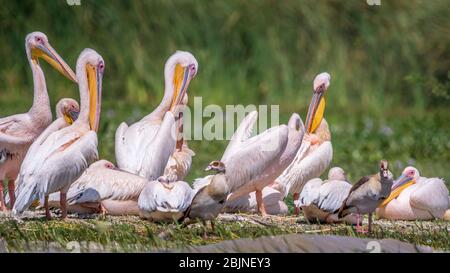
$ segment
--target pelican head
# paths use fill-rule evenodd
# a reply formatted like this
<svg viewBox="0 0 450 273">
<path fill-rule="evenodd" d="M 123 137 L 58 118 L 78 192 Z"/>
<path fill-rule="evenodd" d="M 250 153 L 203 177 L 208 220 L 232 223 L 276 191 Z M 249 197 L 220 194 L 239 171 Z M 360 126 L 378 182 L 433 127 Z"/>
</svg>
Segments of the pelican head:
<svg viewBox="0 0 450 273">
<path fill-rule="evenodd" d="M 325 107 L 325 94 L 330 84 L 331 76 L 326 71 L 316 76 L 313 83 L 313 95 L 308 111 L 306 121 L 306 127 L 307 133 L 314 133 L 317 128 L 321 122 L 323 118 Z"/>
<path fill-rule="evenodd" d="M 389 202 L 398 197 L 403 190 L 408 187 L 415 183 L 416 183 L 417 179 L 419 179 L 420 175 L 419 171 L 415 168 L 411 166 L 407 166 L 404 170 L 399 178 L 393 183 L 389 197 L 379 206 L 382 207 L 386 206 Z"/>
<path fill-rule="evenodd" d="M 409 166 L 404 169 L 404 170 L 401 175 L 394 183 L 391 190 L 395 190 L 401 188 L 403 189 L 414 183 L 419 179 L 420 175 L 419 171 L 414 167 L 410 166 Z"/>
<path fill-rule="evenodd" d="M 72 124 L 78 117 L 80 110 L 78 102 L 73 99 L 69 98 L 63 98 L 57 103 L 56 108 L 56 114 L 57 118 L 63 117 L 65 121 L 69 124 Z"/>
<path fill-rule="evenodd" d="M 328 180 L 334 180 L 347 181 L 347 178 L 345 172 L 342 168 L 338 167 L 334 167 L 330 169 L 328 175 Z"/>
<path fill-rule="evenodd" d="M 103 59 L 95 50 L 89 49 L 84 49 L 81 53 L 77 61 L 77 71 L 78 83 L 82 82 L 84 89 L 87 79 L 87 87 L 89 95 L 89 123 L 91 130 L 98 131 L 99 121 L 101 108 L 102 88 L 102 81 L 105 67 L 105 63 Z M 80 85 L 80 91 L 82 88 Z"/>
<path fill-rule="evenodd" d="M 223 162 L 219 161 L 212 161 L 207 167 L 205 170 L 206 171 L 213 170 L 217 172 L 218 173 L 225 173 L 225 164 Z"/>
<path fill-rule="evenodd" d="M 185 51 L 177 51 L 168 59 L 166 63 L 164 72 L 166 80 L 166 86 L 172 87 L 170 91 L 172 92 L 172 102 L 169 110 L 172 111 L 179 105 L 183 103 L 184 98 L 191 80 L 194 78 L 197 73 L 198 69 L 198 63 L 194 56 L 190 53 Z"/>
<path fill-rule="evenodd" d="M 107 160 L 103 159 L 101 159 L 91 164 L 89 168 L 101 168 L 112 169 L 116 169 L 115 165 L 111 162 Z"/>
<path fill-rule="evenodd" d="M 67 64 L 53 48 L 48 41 L 47 37 L 44 33 L 40 32 L 32 32 L 26 36 L 25 43 L 26 50 L 28 58 L 34 65 L 39 63 L 38 59 L 41 58 L 47 62 L 58 71 L 73 82 L 78 82 L 75 74 L 72 70 Z"/>
</svg>

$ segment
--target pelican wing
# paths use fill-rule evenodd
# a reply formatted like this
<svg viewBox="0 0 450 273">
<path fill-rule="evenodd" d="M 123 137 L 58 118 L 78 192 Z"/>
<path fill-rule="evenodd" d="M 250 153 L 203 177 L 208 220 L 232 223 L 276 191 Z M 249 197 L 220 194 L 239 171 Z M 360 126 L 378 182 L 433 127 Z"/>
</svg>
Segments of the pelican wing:
<svg viewBox="0 0 450 273">
<path fill-rule="evenodd" d="M 425 210 L 431 213 L 434 217 L 438 218 L 442 218 L 446 211 L 449 207 L 449 197 L 448 199 L 449 192 L 445 184 L 444 180 L 437 178 L 421 178 L 418 184 L 421 185 L 417 189 L 412 192 L 410 196 L 410 202 L 411 206 L 416 208 Z"/>
<path fill-rule="evenodd" d="M 307 151 L 311 148 L 309 141 L 303 141 L 303 142 L 294 160 L 283 172 L 277 179 L 277 182 L 281 183 L 286 187 L 285 195 L 289 194 L 289 192 L 301 192 L 304 185 L 309 180 L 320 176 L 330 164 L 332 157 L 332 147 L 331 142 L 327 141 L 323 143 L 312 152 Z"/>
<path fill-rule="evenodd" d="M 33 151 L 36 153 L 28 153 L 26 157 L 34 157 L 26 160 L 26 165 L 22 165 L 19 176 L 19 186 L 17 189 L 17 201 L 14 207 L 18 212 L 24 212 L 35 199 L 39 198 L 42 202 L 45 196 L 53 192 L 64 190 L 68 190 L 70 184 L 79 178 L 88 165 L 98 158 L 97 147 L 97 136 L 95 132 L 91 131 L 83 135 L 76 131 L 71 130 L 67 127 L 52 134 L 37 148 Z"/>
<path fill-rule="evenodd" d="M 95 202 L 99 202 L 106 199 L 115 200 L 137 200 L 141 192 L 148 181 L 144 178 L 124 171 L 105 168 L 88 168 L 79 179 L 72 184 L 67 194 L 67 199 L 70 205 L 77 204 Z M 51 195 L 49 199 L 53 201 L 59 200 L 59 195 Z"/>
<path fill-rule="evenodd" d="M 173 153 L 175 145 L 175 120 L 172 112 L 167 112 L 161 124 L 149 124 L 144 120 L 134 124 L 127 129 L 124 123 L 120 126 L 116 132 L 116 157 L 119 168 L 135 173 L 152 181 L 164 173 L 164 169 L 171 154 Z"/>
<path fill-rule="evenodd" d="M 323 182 L 320 178 L 315 178 L 310 180 L 305 184 L 305 185 L 300 195 L 300 197 L 296 205 L 297 207 L 304 206 L 309 206 L 309 205 L 318 203 L 319 200 L 320 188 Z"/>
<path fill-rule="evenodd" d="M 196 178 L 193 183 L 193 187 L 194 191 L 197 191 L 206 186 L 210 184 L 214 175 L 208 175 L 208 176 L 201 178 Z"/>
<path fill-rule="evenodd" d="M 337 212 L 348 195 L 350 190 L 352 186 L 351 184 L 345 181 L 329 181 L 325 183 L 320 187 L 318 202 L 316 204 L 320 209 L 328 212 L 333 213 Z"/>
<path fill-rule="evenodd" d="M 252 111 L 243 119 L 233 135 L 222 157 L 222 161 L 223 161 L 231 157 L 241 148 L 243 144 L 251 135 L 253 131 L 253 128 L 258 116 L 258 111 Z"/>
<path fill-rule="evenodd" d="M 234 149 L 232 154 L 224 155 L 221 161 L 225 163 L 227 181 L 232 192 L 256 178 L 272 165 L 275 160 L 278 160 L 287 145 L 289 129 L 285 124 L 268 129 L 260 134 L 246 140 L 239 146 L 239 149 Z"/>
<path fill-rule="evenodd" d="M 164 185 L 157 181 L 152 181 L 147 184 L 141 194 L 138 200 L 138 205 L 141 210 L 148 212 L 158 211 L 167 212 L 183 212 L 187 210 L 191 203 L 193 196 L 193 191 L 191 187 L 185 182 L 181 181 L 170 183 L 171 186 L 174 186 L 171 189 L 165 188 Z"/>
</svg>

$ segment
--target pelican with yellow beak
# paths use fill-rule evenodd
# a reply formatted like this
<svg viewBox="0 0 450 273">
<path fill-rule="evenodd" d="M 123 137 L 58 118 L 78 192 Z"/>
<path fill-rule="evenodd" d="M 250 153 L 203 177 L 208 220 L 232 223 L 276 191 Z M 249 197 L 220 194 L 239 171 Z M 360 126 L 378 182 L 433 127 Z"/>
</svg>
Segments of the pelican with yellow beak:
<svg viewBox="0 0 450 273">
<path fill-rule="evenodd" d="M 289 193 L 293 193 L 294 201 L 298 201 L 299 197 L 304 185 L 311 179 L 318 177 L 327 169 L 331 162 L 333 154 L 331 140 L 331 136 L 328 125 L 324 117 L 325 106 L 326 102 L 325 97 L 330 84 L 331 76 L 325 72 L 316 76 L 313 83 L 313 96 L 308 111 L 305 127 L 306 132 L 301 145 L 294 160 L 274 182 L 271 186 L 277 190 L 284 193 L 285 198 Z M 299 208 L 295 206 L 295 214 L 299 215 Z"/>
<path fill-rule="evenodd" d="M 44 74 L 38 59 L 44 60 L 69 79 L 76 82 L 76 78 L 75 74 L 49 43 L 46 34 L 39 32 L 34 32 L 27 35 L 25 41 L 26 54 L 32 71 L 34 86 L 34 94 L 33 105 L 27 113 L 13 115 L 8 117 L 0 118 L 0 209 L 4 211 L 6 210 L 3 194 L 3 180 L 8 179 L 8 188 L 11 208 L 15 201 L 14 195 L 15 183 L 20 167 L 29 147 L 33 142 L 44 130 L 52 121 L 52 116 L 49 97 L 47 91 Z"/>
<path fill-rule="evenodd" d="M 393 220 L 421 220 L 444 219 L 446 213 L 449 214 L 449 191 L 446 186 L 444 180 L 439 178 L 431 178 L 421 177 L 419 171 L 415 168 L 410 166 L 405 168 L 401 176 L 393 184 L 391 193 L 387 199 L 381 204 L 377 210 L 378 217 Z"/>
<path fill-rule="evenodd" d="M 67 192 L 71 184 L 80 177 L 89 165 L 98 159 L 97 142 L 97 133 L 101 106 L 102 86 L 102 81 L 105 65 L 103 58 L 95 51 L 91 49 L 84 49 L 77 60 L 76 73 L 79 86 L 81 107 L 78 119 L 71 125 L 55 131 L 42 138 L 25 157 L 18 176 L 19 186 L 16 190 L 17 200 L 13 207 L 13 213 L 21 214 L 37 199 L 48 208 L 48 197 L 51 193 L 60 192 L 61 212 L 62 220 L 67 217 Z M 51 215 L 47 214 L 47 219 Z"/>
<path fill-rule="evenodd" d="M 116 160 L 119 168 L 146 178 L 150 181 L 153 181 L 164 174 L 164 170 L 170 157 L 173 153 L 176 145 L 175 118 L 182 107 L 182 103 L 187 91 L 190 82 L 195 76 L 198 70 L 198 64 L 196 59 L 190 52 L 178 51 L 166 61 L 164 72 L 165 78 L 165 89 L 164 96 L 160 104 L 154 111 L 129 127 L 126 123 L 122 123 L 117 129 L 115 139 L 115 146 Z"/>
</svg>

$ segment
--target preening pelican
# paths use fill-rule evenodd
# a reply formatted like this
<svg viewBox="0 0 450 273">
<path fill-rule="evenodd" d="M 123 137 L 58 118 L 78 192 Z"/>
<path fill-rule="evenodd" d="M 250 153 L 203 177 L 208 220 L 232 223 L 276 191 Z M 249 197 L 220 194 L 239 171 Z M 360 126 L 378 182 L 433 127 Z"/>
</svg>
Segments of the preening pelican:
<svg viewBox="0 0 450 273">
<path fill-rule="evenodd" d="M 369 214 L 369 222 L 368 231 L 371 232 L 372 228 L 372 214 L 381 203 L 390 195 L 393 182 L 392 175 L 388 168 L 388 162 L 385 160 L 381 160 L 379 173 L 361 178 L 357 183 L 353 185 L 347 197 L 343 202 L 337 217 L 342 218 L 351 213 L 357 213 L 357 232 L 364 232 L 360 226 L 360 218 L 361 214 Z"/>
<path fill-rule="evenodd" d="M 51 133 L 40 141 L 26 156 L 19 173 L 19 186 L 17 190 L 17 199 L 12 212 L 21 213 L 29 207 L 34 200 L 38 199 L 48 208 L 48 195 L 54 192 L 60 192 L 62 219 L 67 217 L 66 194 L 71 184 L 80 177 L 89 164 L 98 159 L 97 142 L 97 133 L 100 115 L 102 88 L 102 79 L 105 65 L 101 56 L 92 49 L 84 49 L 78 58 L 76 69 L 80 93 L 81 108 L 78 119 L 71 125 Z M 49 213 L 46 218 L 51 218 Z"/>
<path fill-rule="evenodd" d="M 446 212 L 449 208 L 449 191 L 446 186 L 444 180 L 439 178 L 431 178 L 421 177 L 419 171 L 415 168 L 410 166 L 405 168 L 401 176 L 395 181 L 390 195 L 380 206 L 377 210 L 377 213 L 380 218 L 395 220 L 420 220 L 443 219 Z"/>
<path fill-rule="evenodd" d="M 347 180 L 344 170 L 338 167 L 334 167 L 329 170 L 328 176 L 328 180 L 323 181 L 319 178 L 315 178 L 307 182 L 303 188 L 299 200 L 295 201 L 294 205 L 301 208 L 305 216 L 308 221 L 317 221 L 327 223 L 333 223 L 340 222 L 337 213 L 345 199 L 348 195 L 352 186 Z M 356 223 L 354 216 L 350 215 L 344 219 L 347 222 Z"/>
<path fill-rule="evenodd" d="M 244 118 L 235 133 L 232 137 L 220 161 L 224 163 L 227 171 L 225 175 L 231 191 L 231 195 L 227 198 L 230 202 L 251 192 L 255 191 L 258 210 L 262 215 L 266 215 L 262 193 L 263 188 L 270 184 L 293 160 L 302 141 L 304 129 L 303 124 L 300 118 L 297 114 L 293 114 L 289 122 L 288 126 L 282 125 L 273 127 L 255 136 L 250 137 L 254 125 L 257 119 L 258 112 L 253 111 Z"/>
<path fill-rule="evenodd" d="M 176 129 L 177 136 L 177 140 L 175 150 L 171 156 L 170 156 L 164 171 L 164 176 L 170 181 L 182 181 L 186 177 L 189 172 L 192 162 L 192 157 L 196 154 L 188 146 L 187 142 L 183 135 L 183 112 L 179 112 L 179 117 L 177 121 L 177 131 Z M 183 105 L 187 105 L 187 95 L 185 95 L 185 99 L 183 101 Z"/>
<path fill-rule="evenodd" d="M 306 123 L 306 132 L 301 146 L 295 158 L 292 162 L 274 182 L 271 186 L 280 191 L 284 189 L 285 196 L 293 192 L 294 201 L 299 200 L 299 195 L 305 183 L 310 180 L 321 176 L 323 172 L 327 169 L 331 162 L 333 153 L 331 142 L 331 135 L 329 129 L 328 124 L 324 118 L 325 102 L 326 92 L 330 84 L 331 77 L 327 72 L 319 74 L 315 77 L 313 85 L 313 96 L 308 111 Z M 299 210 L 295 206 L 295 213 L 298 214 Z"/>
<path fill-rule="evenodd" d="M 170 181 L 166 176 L 162 176 L 155 181 L 149 182 L 144 188 L 139 198 L 138 202 L 141 218 L 147 219 L 151 221 L 159 222 L 168 221 L 177 221 L 184 216 L 185 212 L 191 204 L 194 192 L 187 182 L 174 180 Z"/>
<path fill-rule="evenodd" d="M 106 160 L 99 160 L 90 165 L 79 179 L 72 184 L 67 194 L 68 211 L 72 213 L 88 214 L 97 213 L 112 215 L 139 215 L 138 198 L 145 186 L 149 181 L 142 177 L 119 169 L 112 163 Z M 49 207 L 60 207 L 60 198 L 58 194 L 54 193 L 49 196 Z"/>
<path fill-rule="evenodd" d="M 49 43 L 46 34 L 39 32 L 34 32 L 27 35 L 25 41 L 26 54 L 32 71 L 34 87 L 34 94 L 33 105 L 27 113 L 14 115 L 0 119 L 0 210 L 6 210 L 3 194 L 3 180 L 8 179 L 8 188 L 11 208 L 14 204 L 15 200 L 14 192 L 15 188 L 15 183 L 20 167 L 29 147 L 33 142 L 44 130 L 52 121 L 52 115 L 43 71 L 39 63 L 39 58 L 44 60 L 61 73 L 72 81 L 76 82 L 76 75 L 52 47 Z"/>
<path fill-rule="evenodd" d="M 168 59 L 165 65 L 164 73 L 165 77 L 165 89 L 164 96 L 159 106 L 151 113 L 139 121 L 129 127 L 123 122 L 116 131 L 115 144 L 116 159 L 119 168 L 139 175 L 146 178 L 151 181 L 156 180 L 159 176 L 163 175 L 167 162 L 174 151 L 176 143 L 174 125 L 175 121 L 174 117 L 178 112 L 182 101 L 187 91 L 190 82 L 195 76 L 198 69 L 198 62 L 190 52 L 178 51 Z"/>
</svg>

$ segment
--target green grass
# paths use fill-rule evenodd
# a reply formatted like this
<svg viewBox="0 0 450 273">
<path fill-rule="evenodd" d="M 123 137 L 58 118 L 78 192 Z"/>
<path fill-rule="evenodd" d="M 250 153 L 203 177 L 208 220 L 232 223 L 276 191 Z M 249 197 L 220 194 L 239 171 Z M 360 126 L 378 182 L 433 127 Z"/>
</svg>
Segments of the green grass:
<svg viewBox="0 0 450 273">
<path fill-rule="evenodd" d="M 356 234 L 353 227 L 344 225 L 331 225 L 307 224 L 302 217 L 297 219 L 292 217 L 263 219 L 257 216 L 253 216 L 265 225 L 256 224 L 246 221 L 228 221 L 220 220 L 216 222 L 216 230 L 213 232 L 208 229 L 208 237 L 204 238 L 205 227 L 200 224 L 195 224 L 186 228 L 173 224 L 156 224 L 141 220 L 136 217 L 95 217 L 88 219 L 71 219 L 67 222 L 62 222 L 57 220 L 47 221 L 42 218 L 29 219 L 19 223 L 14 220 L 3 219 L 0 223 L 0 236 L 7 242 L 9 251 L 25 251 L 34 242 L 54 243 L 58 248 L 70 251 L 71 242 L 89 242 L 104 246 L 116 246 L 111 251 L 159 251 L 167 249 L 177 249 L 200 245 L 215 243 L 225 240 L 297 233 L 352 236 L 356 237 L 381 239 L 386 238 L 391 238 L 418 245 L 430 246 L 438 250 L 450 251 L 450 239 L 448 222 L 439 221 L 409 222 L 400 221 L 396 222 L 382 221 L 376 220 L 372 234 Z M 45 249 L 45 244 L 32 249 Z M 81 252 L 90 250 L 82 247 Z"/>
<path fill-rule="evenodd" d="M 231 105 L 238 104 L 257 104 L 280 105 L 281 122 L 286 122 L 293 111 L 305 118 L 311 94 L 312 80 L 317 72 L 328 71 L 333 76 L 327 98 L 326 118 L 330 124 L 334 154 L 332 166 L 343 166 L 352 182 L 377 170 L 377 162 L 382 158 L 388 159 L 395 176 L 407 165 L 415 165 L 424 176 L 439 176 L 450 182 L 450 122 L 450 46 L 450 6 L 446 0 L 429 1 L 419 0 L 383 1 L 380 7 L 369 7 L 364 0 L 344 1 L 276 1 L 256 0 L 205 1 L 199 0 L 159 1 L 82 0 L 81 7 L 70 7 L 63 1 L 16 1 L 0 0 L 0 117 L 27 111 L 32 103 L 32 79 L 24 51 L 24 36 L 35 29 L 45 32 L 54 47 L 73 68 L 78 55 L 84 47 L 95 48 L 104 58 L 106 63 L 101 124 L 99 135 L 99 150 L 101 157 L 114 161 L 114 136 L 116 128 L 122 121 L 133 122 L 152 111 L 162 98 L 164 61 L 177 49 L 190 50 L 199 61 L 199 72 L 189 88 L 190 102 L 194 96 L 201 96 L 205 104 Z M 96 219 L 72 223 L 45 222 L 33 220 L 17 226 L 11 222 L 0 223 L 0 236 L 11 242 L 47 240 L 61 242 L 84 240 L 106 243 L 112 241 L 149 246 L 173 247 L 178 244 L 199 244 L 226 239 L 295 232 L 288 227 L 279 228 L 241 227 L 236 223 L 219 227 L 219 235 L 207 241 L 201 240 L 201 229 L 183 230 L 175 228 L 169 240 L 160 240 L 154 235 L 167 226 L 109 218 L 106 231 L 99 232 Z M 227 141 L 192 141 L 188 143 L 196 153 L 188 181 L 206 174 L 202 170 L 212 160 L 220 158 L 226 146 Z M 448 231 L 423 235 L 418 227 L 415 232 L 404 234 L 401 229 L 385 230 L 375 236 L 397 238 L 448 249 Z M 78 98 L 77 88 L 43 63 L 52 106 L 62 97 Z M 349 230 L 345 227 L 335 233 L 349 234 Z M 291 209 L 293 200 L 287 199 Z"/>
</svg>

